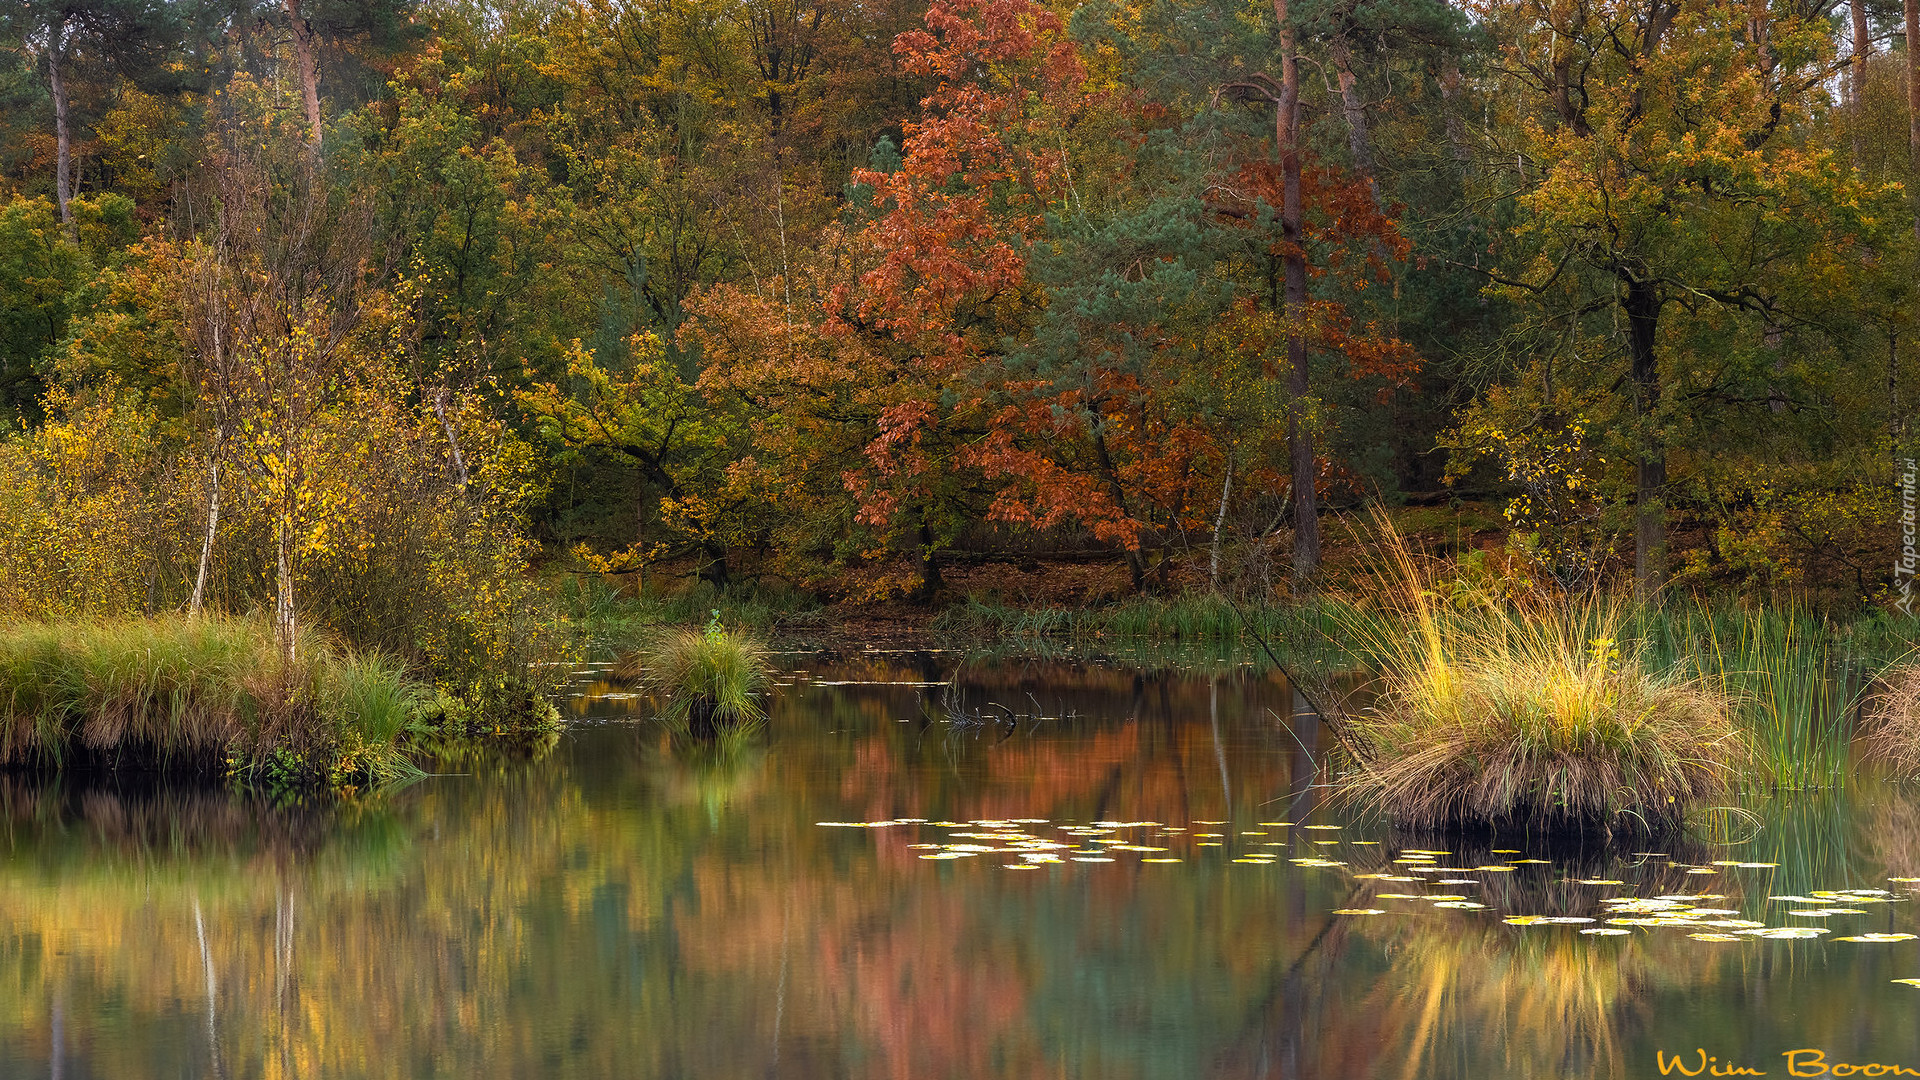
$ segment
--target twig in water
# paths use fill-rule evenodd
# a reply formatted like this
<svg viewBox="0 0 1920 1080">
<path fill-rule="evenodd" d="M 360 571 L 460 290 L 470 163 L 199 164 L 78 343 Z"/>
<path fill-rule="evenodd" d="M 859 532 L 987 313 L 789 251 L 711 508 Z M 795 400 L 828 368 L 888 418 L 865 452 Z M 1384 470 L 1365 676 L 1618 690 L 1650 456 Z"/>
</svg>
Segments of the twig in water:
<svg viewBox="0 0 1920 1080">
<path fill-rule="evenodd" d="M 1319 704 L 1286 664 L 1282 662 L 1263 637 L 1257 631 L 1243 610 L 1229 597 L 1222 593 L 1220 597 L 1238 617 L 1245 628 L 1287 680 L 1292 689 L 1302 697 L 1319 718 L 1327 724 L 1337 740 L 1351 752 L 1359 756 L 1358 749 L 1345 732 L 1342 719 L 1330 713 Z"/>
</svg>

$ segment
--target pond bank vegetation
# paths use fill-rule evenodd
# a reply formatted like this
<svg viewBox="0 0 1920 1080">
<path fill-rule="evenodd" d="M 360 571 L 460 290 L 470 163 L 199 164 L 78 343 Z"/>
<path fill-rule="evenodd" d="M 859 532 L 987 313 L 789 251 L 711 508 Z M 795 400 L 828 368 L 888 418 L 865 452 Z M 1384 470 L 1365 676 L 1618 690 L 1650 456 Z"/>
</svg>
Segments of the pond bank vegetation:
<svg viewBox="0 0 1920 1080">
<path fill-rule="evenodd" d="M 302 635 L 292 659 L 282 650 L 273 631 L 257 619 L 173 616 L 24 622 L 0 627 L 0 767 L 31 770 L 130 769 L 225 779 L 236 786 L 281 796 L 323 790 L 352 792 L 420 776 L 416 761 L 449 746 L 554 728 L 558 715 L 544 698 L 503 679 L 495 697 L 451 695 L 422 682 L 399 662 L 381 652 L 349 650 L 311 632 Z"/>
</svg>

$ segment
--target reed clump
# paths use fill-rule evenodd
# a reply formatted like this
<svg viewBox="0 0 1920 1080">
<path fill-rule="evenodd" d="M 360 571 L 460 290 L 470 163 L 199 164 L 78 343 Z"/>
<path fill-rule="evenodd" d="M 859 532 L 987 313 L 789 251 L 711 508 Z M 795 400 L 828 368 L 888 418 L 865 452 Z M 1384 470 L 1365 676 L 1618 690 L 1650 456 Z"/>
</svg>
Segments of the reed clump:
<svg viewBox="0 0 1920 1080">
<path fill-rule="evenodd" d="M 1747 609 L 1670 605 L 1665 610 L 1640 613 L 1635 621 L 1653 654 L 1669 665 L 1693 662 L 1722 683 L 1732 699 L 1754 755 L 1747 776 L 1749 785 L 1769 789 L 1812 790 L 1843 785 L 1851 772 L 1855 722 L 1867 683 L 1864 650 L 1814 613 L 1796 605 Z"/>
<path fill-rule="evenodd" d="M 1342 732 L 1354 762 L 1343 778 L 1344 792 L 1415 828 L 1488 827 L 1556 831 L 1652 833 L 1677 828 L 1689 811 L 1729 795 L 1749 755 L 1725 685 L 1685 666 L 1656 666 L 1643 647 L 1626 642 L 1630 610 L 1620 601 L 1599 597 L 1518 604 L 1443 596 L 1415 556 L 1387 529 L 1386 550 L 1399 585 L 1385 598 L 1402 630 L 1371 643 L 1382 670 L 1375 707 L 1347 718 Z M 1380 633 L 1376 622 L 1356 626 L 1361 635 Z"/>
<path fill-rule="evenodd" d="M 270 629 L 253 620 L 167 616 L 141 619 L 28 622 L 0 627 L 0 768 L 126 767 L 217 776 L 275 791 L 365 787 L 414 772 L 399 744 L 426 694 L 396 662 L 380 655 L 337 651 L 321 639 L 303 639 L 292 662 L 276 647 Z"/>
<path fill-rule="evenodd" d="M 635 676 L 663 700 L 662 718 L 673 727 L 703 739 L 756 726 L 765 716 L 760 700 L 772 681 L 768 647 L 750 632 L 722 627 L 717 614 L 704 630 L 682 629 L 665 632 L 627 663 L 625 674 Z"/>
</svg>

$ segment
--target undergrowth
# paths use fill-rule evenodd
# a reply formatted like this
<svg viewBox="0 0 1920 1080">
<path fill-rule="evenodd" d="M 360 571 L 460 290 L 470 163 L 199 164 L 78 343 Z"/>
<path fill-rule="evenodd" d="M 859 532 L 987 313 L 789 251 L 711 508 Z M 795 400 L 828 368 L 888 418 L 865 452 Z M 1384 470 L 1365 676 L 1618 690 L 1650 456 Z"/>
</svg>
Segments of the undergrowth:
<svg viewBox="0 0 1920 1080">
<path fill-rule="evenodd" d="M 716 609 L 726 625 L 764 632 L 803 622 L 820 609 L 817 601 L 806 593 L 772 584 L 741 584 L 722 589 L 702 580 L 677 591 L 650 590 L 638 596 L 619 588 L 597 574 L 573 574 L 562 579 L 554 586 L 554 598 L 590 652 L 625 654 L 649 645 L 664 627 L 704 624 Z"/>
</svg>

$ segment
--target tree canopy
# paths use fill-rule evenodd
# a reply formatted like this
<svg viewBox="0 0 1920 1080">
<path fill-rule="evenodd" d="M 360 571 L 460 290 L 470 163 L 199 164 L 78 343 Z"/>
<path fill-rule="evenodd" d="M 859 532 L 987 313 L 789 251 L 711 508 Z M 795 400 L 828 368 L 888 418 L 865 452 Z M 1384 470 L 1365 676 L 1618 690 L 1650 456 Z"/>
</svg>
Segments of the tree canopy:
<svg viewBox="0 0 1920 1080">
<path fill-rule="evenodd" d="M 515 557 L 616 574 L 666 564 L 719 581 L 764 574 L 841 596 L 931 596 L 958 554 L 1107 553 L 1145 590 L 1179 579 L 1256 592 L 1316 587 L 1322 513 L 1372 502 L 1483 500 L 1506 512 L 1512 547 L 1560 585 L 1819 587 L 1860 601 L 1888 595 L 1896 462 L 1912 455 L 1920 149 L 1912 6 L 1769 0 L 1284 0 L 1250 7 L 1209 0 L 693 0 L 333 3 L 329 0 L 32 0 L 0 20 L 0 402 L 9 459 L 53 498 L 138 489 L 142 604 L 201 603 L 209 591 L 292 599 L 376 549 L 404 507 L 355 494 L 353 460 L 411 461 L 410 498 L 497 523 Z M 96 556 L 50 548 L 33 556 L 49 582 Z M 123 447 L 92 465 L 66 440 L 79 429 Z"/>
</svg>

